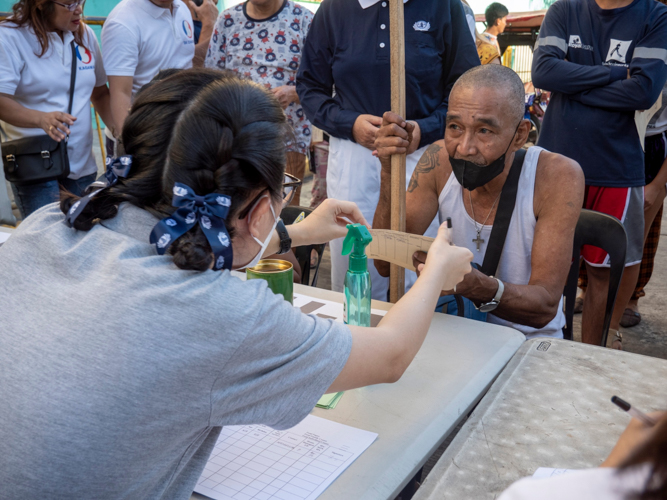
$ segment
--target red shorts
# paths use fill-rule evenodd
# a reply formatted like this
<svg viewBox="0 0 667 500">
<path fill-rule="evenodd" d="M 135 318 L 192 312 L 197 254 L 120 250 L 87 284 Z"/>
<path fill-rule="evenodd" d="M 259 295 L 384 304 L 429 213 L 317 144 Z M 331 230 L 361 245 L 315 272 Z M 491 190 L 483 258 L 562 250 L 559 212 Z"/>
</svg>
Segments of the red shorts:
<svg viewBox="0 0 667 500">
<path fill-rule="evenodd" d="M 598 211 L 618 218 L 624 226 L 627 233 L 626 266 L 634 265 L 641 262 L 643 253 L 644 235 L 644 187 L 621 188 L 609 187 L 586 186 L 583 208 Z M 610 267 L 608 254 L 600 248 L 584 244 L 581 255 L 588 264 L 598 267 Z"/>
</svg>

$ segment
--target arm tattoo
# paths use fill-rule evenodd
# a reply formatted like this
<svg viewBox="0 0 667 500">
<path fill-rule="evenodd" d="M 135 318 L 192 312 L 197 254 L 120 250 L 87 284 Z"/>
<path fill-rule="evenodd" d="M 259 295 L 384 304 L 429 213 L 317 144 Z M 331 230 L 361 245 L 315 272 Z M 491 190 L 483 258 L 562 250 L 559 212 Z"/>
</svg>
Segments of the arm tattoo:
<svg viewBox="0 0 667 500">
<path fill-rule="evenodd" d="M 418 186 L 418 178 L 420 174 L 427 173 L 440 166 L 439 155 L 442 147 L 436 144 L 431 144 L 427 149 L 418 162 L 412 175 L 408 188 L 408 192 L 413 192 Z"/>
</svg>

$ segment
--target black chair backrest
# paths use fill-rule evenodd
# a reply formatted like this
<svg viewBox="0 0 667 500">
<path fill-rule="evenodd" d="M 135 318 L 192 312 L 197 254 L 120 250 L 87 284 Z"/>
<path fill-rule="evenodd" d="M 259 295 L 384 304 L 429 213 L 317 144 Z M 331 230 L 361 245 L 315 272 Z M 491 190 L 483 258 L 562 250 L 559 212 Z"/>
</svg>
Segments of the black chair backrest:
<svg viewBox="0 0 667 500">
<path fill-rule="evenodd" d="M 590 210 L 582 209 L 575 231 L 573 250 L 573 259 L 564 292 L 565 301 L 566 326 L 564 330 L 564 338 L 570 341 L 573 337 L 572 325 L 575 299 L 580 266 L 581 249 L 583 245 L 590 245 L 601 248 L 609 254 L 610 266 L 610 277 L 602 336 L 601 345 L 606 346 L 608 332 L 619 286 L 624 269 L 627 241 L 627 235 L 621 222 L 613 216 Z"/>
<path fill-rule="evenodd" d="M 295 256 L 301 268 L 302 283 L 314 287 L 317 283 L 318 274 L 325 246 L 323 243 L 316 245 L 310 245 L 293 248 Z M 301 213 L 305 213 L 306 217 L 310 215 L 313 210 L 307 207 L 295 206 L 286 206 L 281 212 L 281 217 L 286 225 L 291 225 Z M 316 251 L 318 255 L 318 260 L 314 269 L 311 269 L 311 259 L 312 250 Z M 311 283 L 310 276 L 311 270 L 314 270 L 313 278 Z"/>
</svg>

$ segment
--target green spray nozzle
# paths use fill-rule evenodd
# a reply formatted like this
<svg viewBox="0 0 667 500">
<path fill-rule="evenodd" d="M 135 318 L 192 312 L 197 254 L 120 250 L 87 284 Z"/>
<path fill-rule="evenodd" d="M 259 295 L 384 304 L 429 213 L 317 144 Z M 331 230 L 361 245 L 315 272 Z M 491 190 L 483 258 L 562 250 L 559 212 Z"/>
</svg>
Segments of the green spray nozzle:
<svg viewBox="0 0 667 500">
<path fill-rule="evenodd" d="M 367 271 L 367 259 L 365 251 L 365 247 L 372 241 L 372 237 L 366 226 L 358 223 L 347 225 L 348 233 L 343 242 L 342 255 L 346 255 L 350 254 L 349 270 L 353 272 L 362 272 Z"/>
</svg>

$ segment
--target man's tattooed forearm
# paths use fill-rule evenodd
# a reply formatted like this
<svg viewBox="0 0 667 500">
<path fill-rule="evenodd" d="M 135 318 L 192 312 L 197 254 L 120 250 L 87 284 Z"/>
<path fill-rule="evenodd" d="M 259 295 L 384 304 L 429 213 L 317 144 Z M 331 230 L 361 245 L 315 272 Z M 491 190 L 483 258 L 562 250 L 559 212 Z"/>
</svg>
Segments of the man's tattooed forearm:
<svg viewBox="0 0 667 500">
<path fill-rule="evenodd" d="M 420 174 L 432 171 L 435 167 L 440 166 L 439 155 L 442 148 L 441 145 L 433 144 L 427 148 L 427 149 L 420 159 L 412 175 L 408 188 L 408 192 L 413 192 L 418 186 L 418 178 Z"/>
</svg>

